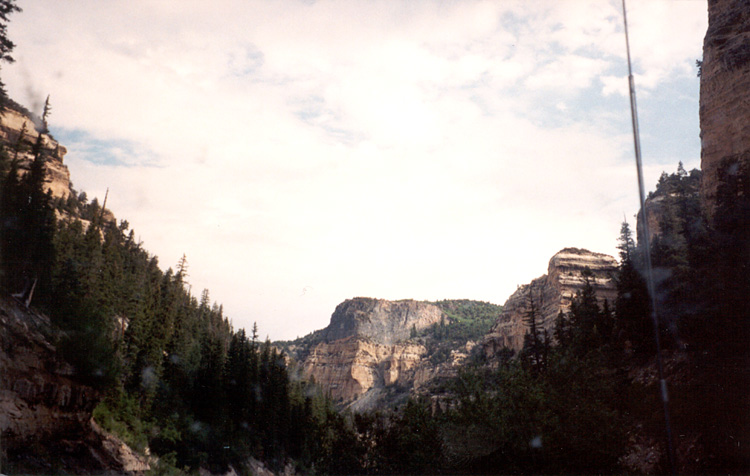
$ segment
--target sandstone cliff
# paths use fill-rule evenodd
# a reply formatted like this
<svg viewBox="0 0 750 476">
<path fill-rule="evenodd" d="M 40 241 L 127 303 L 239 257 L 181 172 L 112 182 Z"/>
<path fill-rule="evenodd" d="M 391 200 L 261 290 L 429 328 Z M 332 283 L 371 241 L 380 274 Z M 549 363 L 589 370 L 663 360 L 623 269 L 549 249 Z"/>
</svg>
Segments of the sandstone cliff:
<svg viewBox="0 0 750 476">
<path fill-rule="evenodd" d="M 494 310 L 499 308 L 491 304 L 468 301 L 447 301 L 436 304 L 410 300 L 394 301 L 366 298 L 354 298 L 338 305 L 332 316 L 328 327 L 299 340 L 282 346 L 299 365 L 303 378 L 314 380 L 341 406 L 357 410 L 365 410 L 404 398 L 413 392 L 418 392 L 431 382 L 454 375 L 460 365 L 468 356 L 475 342 L 460 338 L 450 341 L 444 336 L 439 346 L 432 331 L 459 326 L 459 307 L 470 307 Z M 492 321 L 499 314 L 498 310 L 488 322 Z"/>
<path fill-rule="evenodd" d="M 676 173 L 669 175 L 664 173 L 657 184 L 655 191 L 651 192 L 645 202 L 645 208 L 650 240 L 666 231 L 673 232 L 687 227 L 700 226 L 701 217 L 700 208 L 700 191 L 702 172 L 696 169 L 689 172 L 685 171 L 681 163 Z M 642 215 L 640 209 L 637 216 L 637 235 L 639 243 L 643 238 Z"/>
<path fill-rule="evenodd" d="M 29 114 L 13 108 L 9 108 L 0 114 L 0 140 L 4 145 L 11 160 L 18 159 L 20 173 L 25 175 L 34 159 L 32 148 L 39 136 L 34 123 Z M 67 166 L 62 162 L 67 150 L 48 134 L 42 134 L 41 140 L 42 146 L 42 152 L 46 158 L 45 189 L 51 191 L 53 197 L 65 199 L 70 195 L 70 175 Z"/>
<path fill-rule="evenodd" d="M 30 472 L 83 472 L 112 470 L 128 473 L 142 472 L 149 469 L 147 461 L 135 454 L 116 438 L 103 432 L 91 420 L 92 412 L 100 397 L 93 388 L 78 380 L 74 368 L 61 358 L 54 345 L 60 336 L 47 317 L 23 306 L 8 296 L 0 295 L 0 442 L 2 446 L 2 459 L 11 470 Z"/>
<path fill-rule="evenodd" d="M 705 201 L 704 206 L 710 217 L 715 205 L 715 197 L 722 173 L 736 173 L 738 166 L 745 168 L 750 166 L 750 0 L 708 0 L 709 25 L 704 40 L 700 87 L 700 122 L 702 143 L 701 164 L 703 175 L 701 191 Z"/>
<path fill-rule="evenodd" d="M 528 330 L 524 320 L 529 305 L 528 296 L 531 295 L 539 313 L 541 328 L 551 331 L 558 313 L 569 309 L 571 302 L 577 291 L 584 286 L 585 280 L 583 273 L 586 268 L 592 272 L 591 282 L 599 299 L 613 302 L 616 297 L 615 283 L 613 279 L 617 266 L 617 261 L 608 255 L 575 248 L 564 248 L 550 259 L 547 274 L 535 279 L 530 283 L 519 287 L 509 298 L 504 305 L 502 314 L 482 343 L 484 353 L 489 359 L 505 347 L 517 351 L 523 347 L 524 336 Z"/>
<path fill-rule="evenodd" d="M 329 342 L 353 336 L 368 337 L 382 344 L 392 344 L 409 338 L 412 329 L 420 330 L 440 322 L 444 315 L 440 308 L 432 304 L 410 300 L 394 301 L 366 298 L 355 298 L 339 304 L 333 314 L 329 325 L 326 329 L 325 340 Z"/>
<path fill-rule="evenodd" d="M 302 363 L 305 377 L 312 378 L 328 392 L 335 401 L 347 405 L 352 404 L 369 392 L 367 400 L 354 408 L 370 407 L 382 394 L 382 389 L 397 384 L 418 384 L 415 377 L 420 363 L 426 352 L 424 345 L 405 343 L 389 345 L 382 344 L 367 338 L 352 336 L 338 341 L 319 343 Z"/>
</svg>

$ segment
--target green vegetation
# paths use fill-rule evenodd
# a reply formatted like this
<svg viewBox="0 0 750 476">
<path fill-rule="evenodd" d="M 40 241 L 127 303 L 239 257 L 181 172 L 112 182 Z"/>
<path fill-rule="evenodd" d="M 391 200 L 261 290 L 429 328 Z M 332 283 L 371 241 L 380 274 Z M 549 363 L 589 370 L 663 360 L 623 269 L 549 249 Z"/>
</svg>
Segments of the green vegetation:
<svg viewBox="0 0 750 476">
<path fill-rule="evenodd" d="M 686 444 L 677 453 L 691 471 L 708 474 L 743 474 L 750 466 L 750 401 L 750 352 L 750 167 L 747 160 L 728 161 L 719 169 L 720 181 L 711 221 L 702 216 L 698 171 L 686 172 L 680 163 L 676 174 L 663 174 L 651 196 L 662 208 L 659 233 L 648 250 L 634 240 L 628 223 L 622 225 L 616 302 L 600 306 L 588 280 L 576 296 L 567 315 L 560 314 L 552 334 L 540 328 L 533 295 L 525 321 L 529 330 L 523 348 L 515 358 L 508 350 L 491 366 L 478 355 L 433 399 L 413 398 L 395 410 L 343 415 L 311 385 L 290 380 L 283 355 L 269 342 L 259 343 L 256 332 L 235 331 L 220 305 L 211 303 L 207 289 L 198 298 L 189 292 L 186 257 L 166 272 L 135 238 L 127 222 L 108 222 L 98 201 L 74 192 L 64 200 L 55 200 L 43 190 L 46 153 L 40 140 L 28 145 L 20 139 L 0 150 L 0 288 L 45 311 L 63 334 L 56 347 L 74 366 L 79 380 L 96 388 L 103 397 L 93 414 L 97 422 L 138 450 L 149 449 L 161 458 L 154 474 L 182 474 L 204 468 L 219 474 L 256 456 L 277 470 L 291 460 L 306 474 L 415 474 L 455 472 L 514 474 L 607 474 L 623 472 L 620 463 L 630 436 L 638 434 L 664 445 L 656 379 L 629 376 L 652 368 L 654 355 L 650 304 L 642 275 L 644 258 L 649 252 L 657 274 L 657 328 L 669 355 L 682 354 L 686 370 L 670 383 L 674 434 L 691 436 L 701 443 L 697 463 Z M 501 311 L 499 306 L 475 301 L 439 301 L 446 318 L 428 330 L 411 329 L 411 338 L 425 344 L 435 364 L 445 361 L 453 350 L 485 335 Z M 0 59 L 9 60 L 13 45 L 6 36 L 7 15 L 18 10 L 13 1 L 0 1 Z M 34 159 L 27 173 L 19 173 L 18 151 L 31 150 Z M 31 444 L 29 451 L 56 464 L 52 450 Z M 320 331 L 293 343 L 307 349 L 322 338 Z M 47 101 L 41 123 L 45 131 L 50 108 Z M 0 82 L 0 107 L 9 104 Z"/>
<path fill-rule="evenodd" d="M 750 170 L 727 167 L 713 224 L 709 226 L 698 210 L 700 171 L 687 172 L 680 166 L 675 174 L 663 175 L 652 197 L 662 197 L 661 231 L 650 251 L 636 244 L 628 223 L 623 224 L 618 242 L 620 257 L 616 303 L 597 303 L 590 281 L 577 294 L 567 315 L 560 315 L 551 335 L 538 327 L 534 298 L 525 319 L 529 332 L 516 359 L 506 351 L 496 366 L 487 366 L 478 355 L 431 399 L 413 398 L 395 412 L 375 412 L 350 416 L 338 435 L 346 468 L 336 468 L 340 474 L 426 474 L 462 472 L 497 474 L 622 474 L 621 459 L 629 449 L 628 440 L 636 435 L 651 441 L 664 458 L 657 463 L 656 472 L 667 472 L 665 433 L 657 379 L 636 377 L 654 372 L 655 348 L 650 303 L 643 276 L 644 252 L 651 252 L 658 277 L 657 314 L 665 355 L 684 371 L 671 370 L 670 386 L 673 432 L 678 436 L 678 470 L 702 473 L 741 473 L 750 465 L 745 449 L 750 442 L 746 388 L 750 387 L 748 352 L 750 279 L 746 271 L 750 265 Z M 445 321 L 413 338 L 439 342 L 451 334 Z M 704 449 L 698 453 L 688 442 L 698 437 Z"/>
<path fill-rule="evenodd" d="M 569 344 L 550 346 L 539 356 L 544 362 L 523 357 L 535 354 L 531 338 L 518 359 L 506 359 L 496 369 L 477 362 L 463 369 L 456 378 L 446 383 L 447 393 L 435 401 L 424 398 L 409 399 L 397 412 L 374 412 L 351 415 L 344 420 L 345 426 L 338 433 L 341 460 L 348 462 L 339 474 L 431 474 L 453 472 L 525 474 L 556 473 L 610 473 L 618 470 L 617 460 L 624 450 L 626 420 L 620 386 L 621 378 L 613 378 L 606 353 L 616 351 L 611 338 L 601 334 L 599 323 L 609 318 L 597 305 L 590 284 L 579 295 L 568 319 L 571 324 L 565 331 Z M 588 345 L 594 340 L 604 343 L 598 347 Z"/>
<path fill-rule="evenodd" d="M 427 348 L 431 360 L 435 365 L 444 362 L 450 357 L 451 351 L 464 348 L 467 342 L 480 340 L 490 329 L 497 319 L 502 311 L 502 306 L 486 302 L 463 299 L 465 300 L 443 300 L 430 303 L 439 307 L 445 315 L 441 322 L 422 330 L 417 330 L 414 325 L 410 331 L 410 339 L 424 344 Z M 273 343 L 297 360 L 303 360 L 314 346 L 323 341 L 325 337 L 325 329 L 315 331 L 293 341 L 279 341 Z"/>
<path fill-rule="evenodd" d="M 432 363 L 437 364 L 447 361 L 450 357 L 452 351 L 464 348 L 467 342 L 472 341 L 476 342 L 486 335 L 499 316 L 502 311 L 502 306 L 480 301 L 464 300 L 442 300 L 434 303 L 448 316 L 439 323 L 419 332 L 415 328 L 412 334 L 412 338 L 421 342 L 426 346 Z"/>
<path fill-rule="evenodd" d="M 261 458 L 275 469 L 290 459 L 302 467 L 326 467 L 316 459 L 326 449 L 318 435 L 333 418 L 330 403 L 303 383 L 290 384 L 283 356 L 268 342 L 257 342 L 257 328 L 250 337 L 242 330 L 234 331 L 221 306 L 211 302 L 206 289 L 198 299 L 189 292 L 186 257 L 182 258 L 175 269 L 160 270 L 157 259 L 136 242 L 127 222 L 110 222 L 96 199 L 89 202 L 84 194 L 72 193 L 64 203 L 43 190 L 44 165 L 47 152 L 36 143 L 31 170 L 19 178 L 18 165 L 6 148 L 0 151 L 2 191 L 0 207 L 1 283 L 4 292 L 14 293 L 49 315 L 64 337 L 56 345 L 64 357 L 75 366 L 77 379 L 98 389 L 104 395 L 93 416 L 106 429 L 117 434 L 135 448 L 163 456 L 158 471 L 211 469 L 221 473 L 231 464 L 238 467 L 251 456 Z M 66 214 L 57 221 L 54 207 Z"/>
<path fill-rule="evenodd" d="M 221 472 L 254 456 L 278 469 L 291 460 L 305 472 L 324 474 L 392 474 L 467 471 L 489 473 L 616 473 L 632 432 L 663 442 L 656 381 L 629 379 L 631 370 L 650 366 L 654 355 L 650 303 L 642 276 L 643 250 L 634 240 L 628 223 L 623 224 L 618 242 L 620 258 L 616 303 L 600 305 L 588 280 L 576 296 L 568 314 L 559 316 L 551 333 L 539 327 L 535 297 L 530 296 L 525 345 L 515 358 L 509 350 L 491 367 L 477 354 L 433 399 L 411 398 L 394 410 L 355 414 L 341 413 L 311 385 L 290 380 L 283 356 L 270 342 L 258 343 L 256 327 L 250 335 L 233 329 L 221 306 L 211 303 L 207 289 L 197 298 L 187 290 L 188 262 L 184 255 L 175 269 L 160 270 L 157 259 L 143 249 L 126 222 L 107 222 L 98 201 L 74 192 L 63 204 L 43 192 L 40 168 L 45 163 L 44 151 L 38 148 L 31 171 L 18 179 L 18 167 L 6 148 L 0 156 L 3 184 L 0 222 L 2 286 L 8 292 L 26 291 L 36 282 L 33 304 L 49 314 L 67 337 L 57 343 L 61 352 L 75 365 L 80 379 L 102 391 L 103 399 L 94 412 L 95 420 L 138 450 L 148 448 L 162 458 L 154 473 L 173 474 L 205 468 Z M 749 444 L 745 389 L 750 383 L 747 351 L 750 280 L 744 270 L 750 261 L 748 170 L 731 170 L 719 191 L 715 224 L 709 227 L 699 214 L 698 172 L 687 173 L 680 167 L 677 173 L 663 176 L 651 197 L 662 197 L 660 231 L 650 252 L 661 278 L 658 282 L 659 329 L 668 352 L 684 352 L 689 360 L 689 375 L 671 384 L 675 433 L 701 435 L 708 455 L 699 469 L 714 472 L 747 467 L 742 447 Z M 411 338 L 427 346 L 434 364 L 446 360 L 452 351 L 484 336 L 501 312 L 500 305 L 464 300 L 436 302 L 447 318 L 427 330 L 412 329 Z M 292 343 L 303 347 L 323 337 L 319 331 Z M 56 220 L 53 207 L 67 215 L 86 218 Z"/>
<path fill-rule="evenodd" d="M 440 340 L 465 341 L 481 339 L 489 330 L 502 312 L 502 306 L 482 301 L 464 300 L 441 300 L 433 303 L 443 310 L 449 320 L 432 328 L 431 335 Z"/>
</svg>

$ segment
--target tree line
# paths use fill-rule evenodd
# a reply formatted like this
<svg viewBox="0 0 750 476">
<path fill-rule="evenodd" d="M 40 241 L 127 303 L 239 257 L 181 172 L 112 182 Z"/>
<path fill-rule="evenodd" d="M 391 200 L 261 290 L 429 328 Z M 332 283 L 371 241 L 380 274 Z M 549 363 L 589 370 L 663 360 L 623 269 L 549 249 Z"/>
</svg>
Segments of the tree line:
<svg viewBox="0 0 750 476">
<path fill-rule="evenodd" d="M 325 469 L 332 459 L 319 456 L 333 452 L 319 434 L 338 417 L 327 398 L 304 383 L 291 382 L 283 355 L 267 341 L 260 343 L 255 326 L 249 337 L 243 329 L 234 330 L 221 305 L 211 302 L 208 290 L 195 297 L 187 284 L 188 264 L 184 255 L 174 269 L 161 270 L 157 258 L 146 251 L 126 221 L 113 222 L 96 199 L 89 202 L 85 194 L 71 189 L 66 199 L 54 198 L 45 188 L 45 168 L 50 152 L 41 147 L 45 127 L 34 144 L 17 143 L 3 146 L 0 155 L 0 288 L 48 314 L 63 336 L 55 344 L 64 357 L 75 366 L 77 379 L 100 390 L 103 399 L 94 412 L 95 419 L 106 429 L 116 432 L 137 449 L 149 448 L 162 458 L 162 466 L 191 470 L 201 467 L 225 471 L 229 464 L 239 465 L 252 455 L 275 467 L 291 459 L 301 466 Z M 24 148 L 34 157 L 27 171 L 21 167 L 18 151 Z"/>
<path fill-rule="evenodd" d="M 678 167 L 676 174 L 663 174 L 650 198 L 661 201 L 660 230 L 648 250 L 624 223 L 619 238 L 620 262 L 615 303 L 598 303 L 589 282 L 577 295 L 568 313 L 560 315 L 551 333 L 540 328 L 533 295 L 529 297 L 526 344 L 516 357 L 506 350 L 492 366 L 479 355 L 436 393 L 413 398 L 400 408 L 357 414 L 341 413 L 312 385 L 298 380 L 280 352 L 268 342 L 260 342 L 256 331 L 234 330 L 220 305 L 211 302 L 207 289 L 197 297 L 190 292 L 186 258 L 164 272 L 155 257 L 145 250 L 125 220 L 118 224 L 105 218 L 101 204 L 73 191 L 62 201 L 45 190 L 45 170 L 49 152 L 42 147 L 50 109 L 48 101 L 40 118 L 39 139 L 25 144 L 23 135 L 0 149 L 0 289 L 46 312 L 63 332 L 56 348 L 74 365 L 79 379 L 101 391 L 102 399 L 94 414 L 97 421 L 138 449 L 149 448 L 161 458 L 157 472 L 192 472 L 201 467 L 221 472 L 254 456 L 277 468 L 292 460 L 303 472 L 322 474 L 382 474 L 470 472 L 518 474 L 619 472 L 629 437 L 639 434 L 652 438 L 665 454 L 657 382 L 632 377 L 634 371 L 652 366 L 655 352 L 651 304 L 643 276 L 647 252 L 656 270 L 656 328 L 668 355 L 685 355 L 684 371 L 671 374 L 670 392 L 679 463 L 694 472 L 744 474 L 750 466 L 750 400 L 750 351 L 750 167 L 747 160 L 728 161 L 719 168 L 720 183 L 711 217 L 707 219 L 699 192 L 700 172 Z M 12 42 L 6 37 L 7 16 L 19 10 L 13 1 L 0 0 L 0 60 L 11 61 Z M 458 337 L 437 325 L 435 343 L 476 334 L 475 324 L 468 322 Z M 29 151 L 34 160 L 22 171 L 19 154 Z M 12 105 L 0 83 L 1 106 Z M 693 443 L 679 441 L 680 435 L 697 436 Z"/>
<path fill-rule="evenodd" d="M 727 166 L 717 197 L 717 207 L 711 220 L 705 217 L 700 198 L 700 170 L 686 171 L 681 163 L 674 174 L 663 174 L 650 197 L 659 201 L 659 231 L 648 250 L 624 221 L 618 238 L 619 264 L 615 277 L 618 295 L 613 303 L 597 300 L 589 273 L 584 272 L 584 284 L 566 313 L 560 313 L 552 330 L 541 329 L 536 298 L 531 294 L 524 319 L 528 329 L 523 348 L 517 355 L 507 349 L 489 363 L 479 354 L 452 379 L 438 384 L 394 411 L 387 409 L 348 416 L 337 437 L 346 441 L 333 472 L 345 474 L 614 474 L 632 470 L 627 461 L 644 457 L 630 454 L 635 440 L 649 445 L 662 457 L 650 469 L 658 473 L 669 472 L 667 440 L 658 379 L 647 375 L 656 373 L 655 331 L 659 335 L 669 367 L 667 374 L 672 431 L 676 438 L 678 472 L 743 474 L 750 465 L 745 445 L 750 444 L 747 391 L 750 387 L 748 341 L 750 274 L 746 272 L 750 263 L 750 169 Z M 644 266 L 646 253 L 650 252 L 656 275 L 656 299 L 652 301 L 647 290 Z M 656 303 L 657 326 L 652 319 L 652 302 Z"/>
</svg>

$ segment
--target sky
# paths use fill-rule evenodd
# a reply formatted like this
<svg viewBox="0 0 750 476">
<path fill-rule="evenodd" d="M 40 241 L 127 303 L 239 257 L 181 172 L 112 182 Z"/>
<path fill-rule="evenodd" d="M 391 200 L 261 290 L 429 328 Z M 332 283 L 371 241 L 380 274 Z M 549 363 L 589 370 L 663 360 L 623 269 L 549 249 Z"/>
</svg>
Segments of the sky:
<svg viewBox="0 0 750 476">
<path fill-rule="evenodd" d="M 207 288 L 237 329 L 257 323 L 262 337 L 290 340 L 326 326 L 337 304 L 353 297 L 431 300 L 468 298 L 502 304 L 517 287 L 545 273 L 551 255 L 570 245 L 615 255 L 621 221 L 633 223 L 638 204 L 621 4 L 619 0 L 378 1 L 100 0 L 18 0 L 23 12 L 12 15 L 8 34 L 16 44 L 15 63 L 1 66 L 9 96 L 38 114 L 50 94 L 52 135 L 69 150 L 65 158 L 75 189 L 101 201 L 109 188 L 107 207 L 127 222 L 165 270 L 186 254 L 192 294 Z M 652 189 L 662 171 L 674 172 L 680 160 L 689 170 L 700 166 L 697 61 L 708 21 L 706 0 L 629 0 L 627 6 L 646 185 Z"/>
</svg>

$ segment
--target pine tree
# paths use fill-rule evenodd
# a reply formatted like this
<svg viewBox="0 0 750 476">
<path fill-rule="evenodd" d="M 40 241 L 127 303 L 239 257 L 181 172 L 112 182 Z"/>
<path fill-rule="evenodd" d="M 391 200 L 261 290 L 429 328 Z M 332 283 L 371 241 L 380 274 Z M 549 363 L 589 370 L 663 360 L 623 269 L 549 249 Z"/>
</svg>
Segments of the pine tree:
<svg viewBox="0 0 750 476">
<path fill-rule="evenodd" d="M 650 301 L 645 280 L 636 267 L 637 251 L 634 245 L 631 232 L 627 222 L 623 222 L 617 248 L 620 250 L 620 263 L 616 279 L 617 295 L 615 306 L 616 333 L 620 336 L 618 340 L 628 343 L 636 354 L 643 355 L 653 350 L 653 333 L 650 312 Z"/>
<path fill-rule="evenodd" d="M 570 335 L 568 319 L 565 315 L 561 309 L 558 313 L 555 321 L 554 334 L 553 334 L 558 345 L 563 348 L 569 344 L 570 339 Z"/>
<path fill-rule="evenodd" d="M 603 341 L 600 329 L 602 316 L 592 282 L 593 276 L 592 272 L 587 267 L 582 274 L 584 278 L 584 285 L 576 294 L 571 304 L 570 312 L 570 316 L 571 341 L 572 349 L 578 356 L 584 356 L 590 352 L 597 349 L 602 345 Z"/>
<path fill-rule="evenodd" d="M 22 11 L 16 4 L 15 0 L 0 0 L 0 61 L 11 63 L 15 61 L 11 54 L 13 49 L 15 48 L 15 44 L 7 37 L 7 25 L 9 21 L 9 15 L 14 13 Z M 5 110 L 9 101 L 4 83 L 0 79 L 0 113 Z"/>
<path fill-rule="evenodd" d="M 543 372 L 546 367 L 546 356 L 548 352 L 550 344 L 546 331 L 542 331 L 539 327 L 539 319 L 537 307 L 531 294 L 530 286 L 527 296 L 527 310 L 524 317 L 524 323 L 528 326 L 528 330 L 524 337 L 524 345 L 521 352 L 522 360 L 526 361 L 531 369 L 536 374 Z"/>
<path fill-rule="evenodd" d="M 176 279 L 180 282 L 186 283 L 185 277 L 186 279 L 188 275 L 188 264 L 187 259 L 184 253 L 178 262 L 177 266 Z"/>
<path fill-rule="evenodd" d="M 54 251 L 53 238 L 56 226 L 54 211 L 51 204 L 51 193 L 45 191 L 45 153 L 42 149 L 43 132 L 40 132 L 34 150 L 34 158 L 29 171 L 18 181 L 17 176 L 17 161 L 12 161 L 8 174 L 5 178 L 2 209 L 3 219 L 0 225 L 4 247 L 3 254 L 5 286 L 14 292 L 23 294 L 26 301 L 30 302 L 30 290 L 36 288 L 35 301 L 44 308 L 50 299 L 51 289 L 51 278 L 54 261 Z"/>
<path fill-rule="evenodd" d="M 635 248 L 636 248 L 630 227 L 627 221 L 623 221 L 621 228 L 617 246 L 619 253 L 621 263 L 624 262 L 631 262 L 634 258 Z"/>
</svg>

